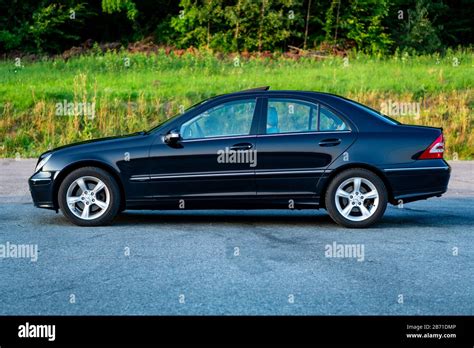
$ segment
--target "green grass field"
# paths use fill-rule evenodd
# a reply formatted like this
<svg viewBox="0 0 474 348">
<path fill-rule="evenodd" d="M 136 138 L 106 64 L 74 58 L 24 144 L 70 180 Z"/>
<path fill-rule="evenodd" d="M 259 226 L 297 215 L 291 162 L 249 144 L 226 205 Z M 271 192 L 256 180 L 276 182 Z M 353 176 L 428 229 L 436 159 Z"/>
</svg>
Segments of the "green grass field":
<svg viewBox="0 0 474 348">
<path fill-rule="evenodd" d="M 50 148 L 85 139 L 133 132 L 145 129 L 177 113 L 182 109 L 210 96 L 268 84 L 273 89 L 292 89 L 330 92 L 351 98 L 380 110 L 384 103 L 420 103 L 420 115 L 390 115 L 402 122 L 444 127 L 447 140 L 447 158 L 472 159 L 474 155 L 473 116 L 473 51 L 455 51 L 443 57 L 436 56 L 375 58 L 357 54 L 344 61 L 340 56 L 317 60 L 303 57 L 297 61 L 283 58 L 248 59 L 218 58 L 206 53 L 177 57 L 163 53 L 147 55 L 143 54 L 111 53 L 78 57 L 68 61 L 50 60 L 35 62 L 21 62 L 21 68 L 12 61 L 0 61 L 0 157 L 35 156 Z M 80 115 L 58 116 L 56 104 L 64 102 L 95 103 L 93 118 Z"/>
</svg>

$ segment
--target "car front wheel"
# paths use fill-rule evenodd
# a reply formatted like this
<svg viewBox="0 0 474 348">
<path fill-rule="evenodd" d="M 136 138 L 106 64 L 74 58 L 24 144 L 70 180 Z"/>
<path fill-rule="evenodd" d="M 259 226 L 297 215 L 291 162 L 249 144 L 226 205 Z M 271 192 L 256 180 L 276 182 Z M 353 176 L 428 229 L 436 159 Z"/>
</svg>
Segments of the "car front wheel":
<svg viewBox="0 0 474 348">
<path fill-rule="evenodd" d="M 105 225 L 111 222 L 120 210 L 120 190 L 114 178 L 108 173 L 100 168 L 90 167 L 85 167 L 76 170 L 67 175 L 61 184 L 58 194 L 58 201 L 61 210 L 68 220 L 79 226 L 94 226 Z"/>
<path fill-rule="evenodd" d="M 374 224 L 382 217 L 386 209 L 388 199 L 387 192 L 384 182 L 374 173 L 368 170 L 360 168 L 349 169 L 339 174 L 331 181 L 326 192 L 325 201 L 327 211 L 333 220 L 340 225 L 351 228 L 363 228 Z"/>
</svg>

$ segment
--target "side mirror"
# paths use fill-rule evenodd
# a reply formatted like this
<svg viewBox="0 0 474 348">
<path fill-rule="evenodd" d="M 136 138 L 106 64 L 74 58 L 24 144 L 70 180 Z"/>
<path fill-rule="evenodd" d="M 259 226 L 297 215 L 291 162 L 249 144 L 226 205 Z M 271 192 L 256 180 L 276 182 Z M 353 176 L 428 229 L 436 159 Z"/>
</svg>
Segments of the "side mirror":
<svg viewBox="0 0 474 348">
<path fill-rule="evenodd" d="M 176 130 L 171 130 L 169 133 L 164 136 L 164 142 L 168 144 L 173 144 L 178 142 L 181 138 L 181 137 L 180 133 Z"/>
</svg>

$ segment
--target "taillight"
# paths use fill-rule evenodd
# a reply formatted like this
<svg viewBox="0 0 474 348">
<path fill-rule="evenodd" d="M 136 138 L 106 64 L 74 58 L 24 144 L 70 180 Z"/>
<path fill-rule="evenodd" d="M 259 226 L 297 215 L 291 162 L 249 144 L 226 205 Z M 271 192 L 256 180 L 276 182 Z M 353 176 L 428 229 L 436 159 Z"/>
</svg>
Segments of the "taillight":
<svg viewBox="0 0 474 348">
<path fill-rule="evenodd" d="M 423 152 L 419 158 L 420 159 L 439 159 L 443 158 L 444 150 L 444 139 L 443 134 L 440 134 L 434 142 Z"/>
</svg>

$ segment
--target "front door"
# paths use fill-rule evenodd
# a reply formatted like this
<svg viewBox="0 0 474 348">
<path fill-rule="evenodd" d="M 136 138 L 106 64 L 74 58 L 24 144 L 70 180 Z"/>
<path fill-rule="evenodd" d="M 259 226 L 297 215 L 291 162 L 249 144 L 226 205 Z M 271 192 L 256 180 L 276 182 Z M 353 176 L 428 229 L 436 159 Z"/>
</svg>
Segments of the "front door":
<svg viewBox="0 0 474 348">
<path fill-rule="evenodd" d="M 156 140 L 150 151 L 150 195 L 155 198 L 172 197 L 202 197 L 206 198 L 219 197 L 236 197 L 255 196 L 256 137 L 255 133 L 254 116 L 258 114 L 257 98 L 248 98 L 227 101 L 213 106 L 179 125 L 179 133 L 182 138 L 175 143 L 168 144 L 161 138 Z"/>
</svg>

